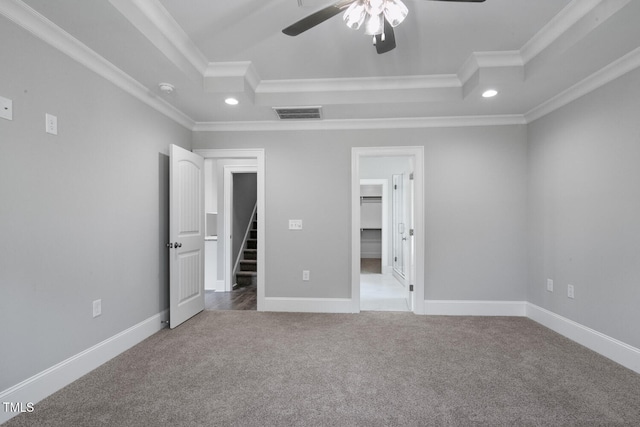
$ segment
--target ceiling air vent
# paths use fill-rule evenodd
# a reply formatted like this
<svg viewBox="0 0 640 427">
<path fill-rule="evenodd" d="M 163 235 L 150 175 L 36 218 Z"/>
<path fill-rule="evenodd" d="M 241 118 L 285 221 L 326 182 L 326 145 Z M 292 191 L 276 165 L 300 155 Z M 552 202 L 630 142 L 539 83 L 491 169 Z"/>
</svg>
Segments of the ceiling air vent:
<svg viewBox="0 0 640 427">
<path fill-rule="evenodd" d="M 277 113 L 278 117 L 282 120 L 301 120 L 320 119 L 322 118 L 321 111 L 321 107 L 274 107 L 274 111 Z"/>
</svg>

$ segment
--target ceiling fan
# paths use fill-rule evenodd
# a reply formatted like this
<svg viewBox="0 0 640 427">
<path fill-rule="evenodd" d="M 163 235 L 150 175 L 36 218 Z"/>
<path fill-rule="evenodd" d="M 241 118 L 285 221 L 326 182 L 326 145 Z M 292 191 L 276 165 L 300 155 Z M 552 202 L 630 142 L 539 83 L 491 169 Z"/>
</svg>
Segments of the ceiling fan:
<svg viewBox="0 0 640 427">
<path fill-rule="evenodd" d="M 408 9 L 401 0 L 341 0 L 302 19 L 282 30 L 285 35 L 296 36 L 314 27 L 340 13 L 345 10 L 343 18 L 348 27 L 356 30 L 364 25 L 365 33 L 373 36 L 373 42 L 378 54 L 386 53 L 396 47 L 395 36 L 393 28 L 400 24 L 408 14 Z M 433 1 L 441 1 L 479 3 L 486 0 L 429 0 Z"/>
</svg>

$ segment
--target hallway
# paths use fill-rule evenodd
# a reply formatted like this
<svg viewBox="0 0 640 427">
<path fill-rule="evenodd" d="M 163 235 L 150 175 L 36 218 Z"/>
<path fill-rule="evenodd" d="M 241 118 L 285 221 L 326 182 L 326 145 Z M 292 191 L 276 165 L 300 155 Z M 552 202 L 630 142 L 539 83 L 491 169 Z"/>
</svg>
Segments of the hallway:
<svg viewBox="0 0 640 427">
<path fill-rule="evenodd" d="M 403 286 L 391 273 L 383 274 L 381 272 L 380 259 L 361 259 L 360 292 L 360 307 L 361 311 L 410 311 L 409 307 L 405 298 L 405 290 Z"/>
<path fill-rule="evenodd" d="M 257 285 L 252 285 L 238 288 L 229 292 L 218 292 L 211 290 L 205 290 L 205 311 L 226 310 L 257 310 Z"/>
</svg>

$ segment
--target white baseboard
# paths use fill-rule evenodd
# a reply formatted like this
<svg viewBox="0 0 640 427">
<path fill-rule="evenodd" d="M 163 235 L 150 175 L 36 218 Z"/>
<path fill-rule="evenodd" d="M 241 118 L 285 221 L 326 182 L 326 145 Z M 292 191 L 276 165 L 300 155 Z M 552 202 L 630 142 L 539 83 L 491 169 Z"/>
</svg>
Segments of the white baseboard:
<svg viewBox="0 0 640 427">
<path fill-rule="evenodd" d="M 429 315 L 469 316 L 518 316 L 522 317 L 526 316 L 526 302 L 522 301 L 477 301 L 455 300 L 424 300 L 424 314 Z"/>
<path fill-rule="evenodd" d="M 33 376 L 10 388 L 0 392 L 0 402 L 19 402 L 25 405 L 29 402 L 34 404 L 57 391 L 147 338 L 163 328 L 162 320 L 168 320 L 168 310 L 165 310 L 93 346 Z M 0 425 L 19 413 L 6 412 L 3 406 L 0 410 Z"/>
<path fill-rule="evenodd" d="M 214 284 L 211 287 L 211 283 L 205 283 L 205 290 L 216 291 L 220 292 L 225 290 L 224 287 L 224 280 L 216 280 L 211 282 Z"/>
<path fill-rule="evenodd" d="M 260 309 L 263 311 L 282 312 L 304 312 L 327 313 L 353 313 L 353 301 L 349 298 L 306 298 L 264 297 L 264 307 Z"/>
<path fill-rule="evenodd" d="M 566 318 L 552 312 L 530 303 L 526 304 L 526 316 L 538 323 L 612 360 L 621 365 L 640 374 L 640 349 L 634 347 Z"/>
</svg>

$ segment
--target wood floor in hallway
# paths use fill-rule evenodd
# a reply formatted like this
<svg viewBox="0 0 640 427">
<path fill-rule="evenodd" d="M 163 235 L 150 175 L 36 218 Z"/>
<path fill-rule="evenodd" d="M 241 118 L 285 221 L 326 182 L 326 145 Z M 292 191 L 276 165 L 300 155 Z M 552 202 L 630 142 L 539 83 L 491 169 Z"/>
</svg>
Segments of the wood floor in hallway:
<svg viewBox="0 0 640 427">
<path fill-rule="evenodd" d="M 230 292 L 205 291 L 205 310 L 209 311 L 220 310 L 257 310 L 257 285 L 253 285 L 239 288 Z"/>
</svg>

